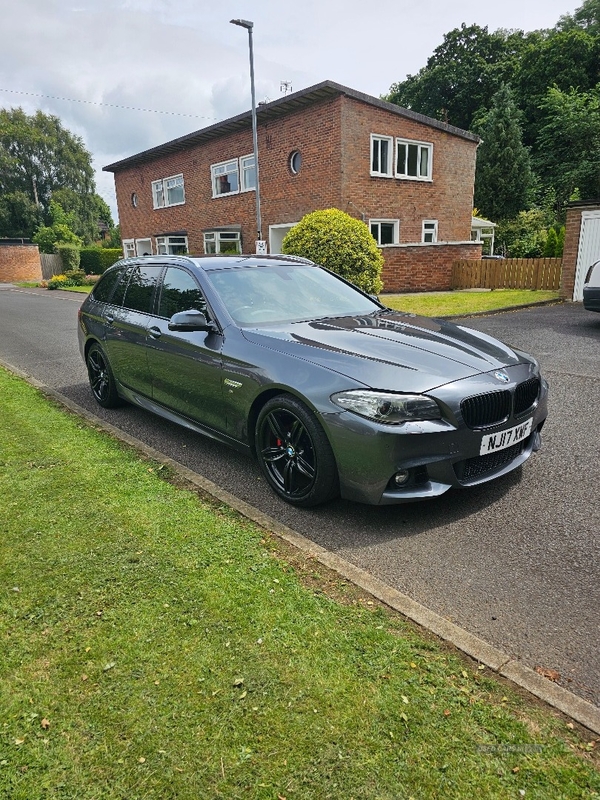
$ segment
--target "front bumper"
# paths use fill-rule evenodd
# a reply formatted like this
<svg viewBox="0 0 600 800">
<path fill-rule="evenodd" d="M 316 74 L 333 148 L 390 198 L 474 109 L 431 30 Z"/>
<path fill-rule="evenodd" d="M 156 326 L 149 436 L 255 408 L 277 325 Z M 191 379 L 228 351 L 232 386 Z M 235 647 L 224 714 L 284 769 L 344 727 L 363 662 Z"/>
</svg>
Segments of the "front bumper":
<svg viewBox="0 0 600 800">
<path fill-rule="evenodd" d="M 382 425 L 347 412 L 323 416 L 337 461 L 342 498 L 378 505 L 407 502 L 439 496 L 453 487 L 474 486 L 494 479 L 515 469 L 527 460 L 541 445 L 540 432 L 547 415 L 547 384 L 542 378 L 540 392 L 536 402 L 527 412 L 517 417 L 512 414 L 500 424 L 480 429 L 471 429 L 465 423 L 460 409 L 461 399 L 501 388 L 511 390 L 534 375 L 532 365 L 523 364 L 503 370 L 511 381 L 502 388 L 492 374 L 480 375 L 440 387 L 428 394 L 436 399 L 443 410 L 443 420 L 404 423 L 400 426 Z M 528 419 L 532 420 L 530 433 L 525 439 L 507 448 L 482 456 L 480 450 L 483 436 L 509 430 Z M 395 486 L 394 474 L 407 469 L 411 476 L 404 486 Z"/>
</svg>

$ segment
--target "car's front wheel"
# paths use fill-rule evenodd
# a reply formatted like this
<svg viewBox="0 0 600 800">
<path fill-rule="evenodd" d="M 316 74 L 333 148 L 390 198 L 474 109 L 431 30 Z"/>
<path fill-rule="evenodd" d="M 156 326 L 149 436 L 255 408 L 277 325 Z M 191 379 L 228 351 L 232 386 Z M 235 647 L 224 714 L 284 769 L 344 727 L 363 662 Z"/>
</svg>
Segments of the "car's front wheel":
<svg viewBox="0 0 600 800">
<path fill-rule="evenodd" d="M 118 394 L 113 374 L 105 354 L 101 347 L 97 343 L 93 343 L 89 348 L 87 354 L 86 361 L 90 386 L 94 397 L 100 406 L 107 408 L 113 408 L 121 405 L 122 401 Z"/>
<path fill-rule="evenodd" d="M 283 394 L 270 399 L 262 409 L 258 417 L 255 433 L 256 452 L 261 469 L 268 482 L 278 495 L 288 502 L 297 506 L 310 507 L 323 503 L 337 495 L 339 491 L 337 468 L 330 444 L 322 428 L 312 412 L 301 402 L 290 395 Z"/>
</svg>

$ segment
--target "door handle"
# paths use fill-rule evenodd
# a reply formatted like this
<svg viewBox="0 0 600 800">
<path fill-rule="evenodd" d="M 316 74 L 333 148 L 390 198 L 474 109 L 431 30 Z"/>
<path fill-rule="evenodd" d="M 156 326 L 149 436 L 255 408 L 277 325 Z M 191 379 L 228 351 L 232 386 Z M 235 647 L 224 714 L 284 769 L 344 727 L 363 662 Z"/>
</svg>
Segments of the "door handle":
<svg viewBox="0 0 600 800">
<path fill-rule="evenodd" d="M 157 327 L 153 326 L 149 328 L 148 332 L 151 337 L 155 339 L 159 339 L 162 334 L 161 330 Z"/>
</svg>

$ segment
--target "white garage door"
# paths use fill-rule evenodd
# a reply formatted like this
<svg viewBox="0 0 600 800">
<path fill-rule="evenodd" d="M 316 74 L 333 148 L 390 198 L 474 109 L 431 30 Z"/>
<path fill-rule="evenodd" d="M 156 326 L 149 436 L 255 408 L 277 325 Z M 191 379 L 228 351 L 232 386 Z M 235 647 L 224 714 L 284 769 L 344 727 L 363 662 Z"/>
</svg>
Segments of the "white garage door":
<svg viewBox="0 0 600 800">
<path fill-rule="evenodd" d="M 580 233 L 579 246 L 573 298 L 574 301 L 582 301 L 583 297 L 583 285 L 587 271 L 591 265 L 600 259 L 600 210 L 596 211 L 592 211 L 582 212 L 582 219 Z"/>
</svg>

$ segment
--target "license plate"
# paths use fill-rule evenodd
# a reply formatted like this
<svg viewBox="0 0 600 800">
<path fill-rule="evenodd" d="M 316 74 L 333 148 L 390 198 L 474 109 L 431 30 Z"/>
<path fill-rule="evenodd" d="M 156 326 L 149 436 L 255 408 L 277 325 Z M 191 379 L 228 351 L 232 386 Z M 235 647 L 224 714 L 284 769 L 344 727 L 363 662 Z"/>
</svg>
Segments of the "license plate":
<svg viewBox="0 0 600 800">
<path fill-rule="evenodd" d="M 533 419 L 529 420 L 511 428 L 500 432 L 483 436 L 480 448 L 480 455 L 484 455 L 501 450 L 505 449 L 527 438 L 531 432 Z"/>
</svg>

